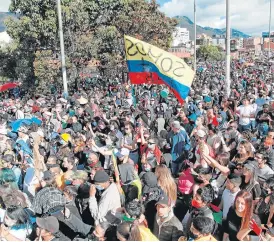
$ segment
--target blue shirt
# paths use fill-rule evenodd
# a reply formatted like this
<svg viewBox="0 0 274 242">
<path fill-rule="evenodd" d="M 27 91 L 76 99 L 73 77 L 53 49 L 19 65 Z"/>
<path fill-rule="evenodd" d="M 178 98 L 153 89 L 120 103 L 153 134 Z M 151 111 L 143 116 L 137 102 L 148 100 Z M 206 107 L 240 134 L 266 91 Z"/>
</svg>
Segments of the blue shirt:
<svg viewBox="0 0 274 242">
<path fill-rule="evenodd" d="M 177 134 L 173 134 L 172 139 L 172 149 L 171 151 L 172 161 L 174 161 L 182 155 L 183 151 L 187 151 L 190 150 L 191 146 L 190 140 L 188 135 L 184 129 L 180 129 L 182 130 L 178 133 Z"/>
</svg>

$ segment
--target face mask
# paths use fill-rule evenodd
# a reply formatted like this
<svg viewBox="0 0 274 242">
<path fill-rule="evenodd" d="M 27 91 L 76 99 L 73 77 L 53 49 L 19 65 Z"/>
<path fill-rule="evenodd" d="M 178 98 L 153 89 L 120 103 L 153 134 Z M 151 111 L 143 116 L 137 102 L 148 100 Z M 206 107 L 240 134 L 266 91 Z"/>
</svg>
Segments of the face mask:
<svg viewBox="0 0 274 242">
<path fill-rule="evenodd" d="M 71 185 L 72 183 L 72 181 L 68 180 L 66 180 L 65 183 L 65 185 Z"/>
<path fill-rule="evenodd" d="M 191 230 L 190 233 L 189 237 L 195 240 L 198 239 L 198 235 L 194 234 Z"/>
<path fill-rule="evenodd" d="M 101 191 L 105 189 L 100 185 L 97 185 L 95 186 L 97 190 Z"/>
<path fill-rule="evenodd" d="M 130 222 L 134 222 L 135 220 L 135 219 L 127 217 L 128 216 L 124 215 L 122 217 L 122 221 L 124 221 L 128 222 L 126 221 Z"/>
<path fill-rule="evenodd" d="M 113 131 L 115 129 L 114 125 L 110 125 L 110 130 Z"/>
<path fill-rule="evenodd" d="M 217 120 L 220 124 L 222 122 L 222 118 L 217 118 Z"/>
<path fill-rule="evenodd" d="M 161 219 L 163 219 L 168 218 L 169 214 L 168 212 L 167 214 L 161 217 Z"/>
<path fill-rule="evenodd" d="M 149 168 L 148 167 L 144 168 L 145 171 L 148 172 L 152 169 Z"/>
<path fill-rule="evenodd" d="M 191 203 L 192 207 L 197 208 L 198 209 L 202 207 L 200 203 L 199 203 L 194 199 L 193 198 Z"/>
<path fill-rule="evenodd" d="M 151 150 L 154 150 L 156 145 L 154 144 L 148 144 L 148 148 Z"/>
</svg>

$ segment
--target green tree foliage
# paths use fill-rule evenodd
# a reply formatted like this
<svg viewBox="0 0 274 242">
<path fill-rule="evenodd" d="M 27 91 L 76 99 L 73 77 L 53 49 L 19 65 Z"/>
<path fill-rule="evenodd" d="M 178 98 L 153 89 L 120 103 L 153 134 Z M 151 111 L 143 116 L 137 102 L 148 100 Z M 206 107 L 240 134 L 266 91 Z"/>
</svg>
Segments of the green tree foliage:
<svg viewBox="0 0 274 242">
<path fill-rule="evenodd" d="M 209 60 L 222 60 L 224 56 L 223 55 L 223 54 L 217 46 L 207 45 L 205 46 L 201 46 L 197 51 L 197 57 L 202 59 L 206 61 Z"/>
<path fill-rule="evenodd" d="M 171 41 L 172 33 L 177 23 L 176 20 L 166 17 L 160 10 L 155 0 L 148 1 L 143 0 L 62 0 L 62 8 L 63 26 L 68 77 L 69 80 L 76 80 L 80 72 L 86 69 L 88 62 L 95 59 L 100 61 L 100 70 L 106 77 L 113 77 L 118 75 L 122 70 L 126 69 L 123 38 L 124 34 L 130 35 L 156 45 L 167 50 Z M 61 83 L 61 69 L 59 64 L 52 67 L 52 63 L 57 63 L 60 58 L 60 50 L 57 13 L 56 0 L 11 0 L 10 11 L 19 12 L 17 20 L 11 18 L 6 21 L 8 33 L 18 45 L 16 51 L 20 54 L 21 58 L 16 60 L 16 66 L 21 66 L 15 70 L 24 80 L 33 85 L 35 78 L 39 82 L 39 86 L 43 89 L 43 85 L 47 84 L 49 80 L 54 80 Z"/>
</svg>

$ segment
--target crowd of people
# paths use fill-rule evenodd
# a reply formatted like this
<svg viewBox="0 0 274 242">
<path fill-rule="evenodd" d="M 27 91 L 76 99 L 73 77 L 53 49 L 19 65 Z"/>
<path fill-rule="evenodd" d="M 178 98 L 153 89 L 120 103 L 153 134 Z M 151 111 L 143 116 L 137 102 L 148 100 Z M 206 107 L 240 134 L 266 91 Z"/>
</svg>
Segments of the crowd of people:
<svg viewBox="0 0 274 242">
<path fill-rule="evenodd" d="M 234 60 L 231 75 L 231 96 L 225 97 L 225 71 L 223 62 L 212 62 L 200 63 L 192 88 L 185 102 L 181 104 L 164 87 L 150 84 L 135 86 L 117 81 L 110 83 L 83 79 L 76 89 L 72 89 L 66 99 L 53 88 L 46 95 L 6 92 L 1 94 L 0 113 L 0 241 L 79 241 L 84 240 L 101 241 L 211 241 L 274 240 L 274 87 L 274 82 L 267 63 L 255 63 L 248 66 Z"/>
</svg>

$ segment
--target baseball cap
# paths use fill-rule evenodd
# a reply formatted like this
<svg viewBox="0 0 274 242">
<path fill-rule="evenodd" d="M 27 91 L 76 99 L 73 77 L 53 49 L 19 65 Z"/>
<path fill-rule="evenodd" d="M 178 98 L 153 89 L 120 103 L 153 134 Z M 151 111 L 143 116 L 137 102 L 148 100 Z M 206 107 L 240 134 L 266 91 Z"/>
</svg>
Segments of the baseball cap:
<svg viewBox="0 0 274 242">
<path fill-rule="evenodd" d="M 58 218 L 56 218 L 52 216 L 48 216 L 50 217 L 42 218 L 37 217 L 36 222 L 39 227 L 48 231 L 49 232 L 51 232 L 53 234 L 57 233 L 59 230 L 59 223 L 57 219 Z"/>
<path fill-rule="evenodd" d="M 200 129 L 201 130 L 198 130 L 196 134 L 197 134 L 197 136 L 202 138 L 206 136 L 206 135 L 205 131 L 204 131 Z"/>
<path fill-rule="evenodd" d="M 162 205 L 171 206 L 171 201 L 168 196 L 164 193 L 160 198 L 158 202 L 157 201 L 156 205 Z"/>
<path fill-rule="evenodd" d="M 232 174 L 229 174 L 227 178 L 228 178 L 231 183 L 235 184 L 239 184 L 239 186 L 242 182 L 242 177 L 241 176 L 234 173 L 230 173 Z"/>
<path fill-rule="evenodd" d="M 109 181 L 109 176 L 106 172 L 102 170 L 98 170 L 95 175 L 94 178 L 94 182 L 97 183 L 104 183 L 108 181 Z"/>
</svg>

